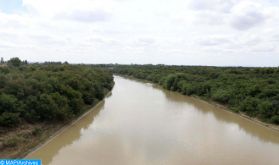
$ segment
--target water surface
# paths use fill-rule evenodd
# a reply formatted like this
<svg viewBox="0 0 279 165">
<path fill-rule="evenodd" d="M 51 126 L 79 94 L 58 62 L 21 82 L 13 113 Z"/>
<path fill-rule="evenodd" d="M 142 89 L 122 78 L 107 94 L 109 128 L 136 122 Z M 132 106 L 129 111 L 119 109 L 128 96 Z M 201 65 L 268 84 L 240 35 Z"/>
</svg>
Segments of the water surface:
<svg viewBox="0 0 279 165">
<path fill-rule="evenodd" d="M 54 138 L 48 143 L 36 151 L 27 156 L 29 158 L 41 158 L 44 164 L 57 165 L 83 165 L 87 164 L 106 165 L 183 165 L 187 164 L 200 165 L 216 165 L 220 164 L 233 165 L 279 165 L 279 133 L 256 124 L 235 114 L 229 112 L 200 100 L 185 96 L 172 92 L 163 90 L 153 86 L 151 84 L 115 76 L 115 86 L 110 96 L 106 98 L 103 102 L 93 109 L 89 114 Z"/>
</svg>

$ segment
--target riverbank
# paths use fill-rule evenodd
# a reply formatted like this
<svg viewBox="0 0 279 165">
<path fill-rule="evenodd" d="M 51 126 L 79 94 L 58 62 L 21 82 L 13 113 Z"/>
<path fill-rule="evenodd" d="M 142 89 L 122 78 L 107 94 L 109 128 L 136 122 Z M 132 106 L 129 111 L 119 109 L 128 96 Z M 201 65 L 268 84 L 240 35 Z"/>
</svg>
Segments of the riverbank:
<svg viewBox="0 0 279 165">
<path fill-rule="evenodd" d="M 23 123 L 25 124 L 21 124 L 19 127 L 12 129 L 2 129 L 1 132 L 0 139 L 2 142 L 0 145 L 0 158 L 19 158 L 23 157 L 27 154 L 29 150 L 35 147 L 43 141 L 44 141 L 58 130 L 64 125 L 67 123 L 63 123 L 47 124 L 48 123 L 33 124 Z"/>
<path fill-rule="evenodd" d="M 196 99 L 200 99 L 199 100 L 210 104 L 220 108 L 223 110 L 228 112 L 231 113 L 239 115 L 240 117 L 250 121 L 251 122 L 253 122 L 255 124 L 271 129 L 271 130 L 279 132 L 279 125 L 276 125 L 264 122 L 259 120 L 259 119 L 251 117 L 248 116 L 243 113 L 237 113 L 232 110 L 227 106 L 223 105 L 212 100 L 207 99 L 200 97 L 196 95 L 193 95 L 189 97 L 192 97 Z M 154 82 L 143 79 L 135 78 L 137 77 L 129 76 L 125 75 L 117 74 L 118 76 L 122 76 L 122 77 L 135 80 L 146 83 L 150 83 L 159 88 L 165 90 L 167 90 L 160 85 L 155 83 Z M 177 93 L 181 95 L 184 95 L 178 92 L 174 91 L 168 90 L 168 91 Z M 187 96 L 186 94 L 185 96 Z"/>
<path fill-rule="evenodd" d="M 243 113 L 237 113 L 233 111 L 228 107 L 224 105 L 218 103 L 214 101 L 202 98 L 198 96 L 190 96 L 210 104 L 220 108 L 223 110 L 233 114 L 236 114 L 242 118 L 243 118 L 261 126 L 268 128 L 272 130 L 277 131 L 279 132 L 279 126 L 277 125 L 272 124 L 263 122 L 256 118 L 253 118 L 248 116 Z M 176 92 L 180 94 L 182 93 Z M 173 90 L 172 92 L 174 92 Z"/>
<path fill-rule="evenodd" d="M 23 124 L 19 127 L 14 129 L 6 130 L 1 130 L 0 135 L 0 140 L 4 141 L 0 146 L 0 158 L 22 158 L 31 153 L 35 151 L 39 148 L 48 143 L 52 139 L 77 122 L 84 117 L 89 113 L 96 107 L 102 103 L 106 97 L 110 95 L 112 91 L 109 91 L 104 99 L 100 101 L 93 106 L 85 106 L 83 112 L 80 116 L 69 121 L 59 123 L 59 122 L 49 124 L 49 123 L 30 124 L 26 123 Z"/>
</svg>

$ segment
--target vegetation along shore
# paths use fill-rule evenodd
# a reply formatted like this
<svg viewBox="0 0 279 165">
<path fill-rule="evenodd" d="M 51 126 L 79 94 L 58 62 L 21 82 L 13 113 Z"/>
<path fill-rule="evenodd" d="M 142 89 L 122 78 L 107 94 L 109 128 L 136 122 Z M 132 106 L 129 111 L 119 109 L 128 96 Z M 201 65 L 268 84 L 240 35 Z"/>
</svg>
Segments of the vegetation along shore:
<svg viewBox="0 0 279 165">
<path fill-rule="evenodd" d="M 112 74 L 110 71 L 87 65 L 72 65 L 65 63 L 54 63 L 30 64 L 17 58 L 13 58 L 0 67 L 0 158 L 16 158 L 24 156 L 29 150 L 35 147 L 68 123 L 79 117 L 91 107 L 95 105 L 104 98 L 104 97 L 112 88 L 114 84 Z"/>
<path fill-rule="evenodd" d="M 155 65 L 113 65 L 111 66 L 105 66 L 111 69 L 117 74 L 131 76 L 136 78 L 150 81 L 172 91 L 176 91 L 182 94 L 197 96 L 206 100 L 216 102 L 227 107 L 232 111 L 241 114 L 250 118 L 256 118 L 262 122 L 279 125 L 279 68 L 259 68 L 237 67 L 216 67 L 194 66 L 177 66 Z"/>
</svg>

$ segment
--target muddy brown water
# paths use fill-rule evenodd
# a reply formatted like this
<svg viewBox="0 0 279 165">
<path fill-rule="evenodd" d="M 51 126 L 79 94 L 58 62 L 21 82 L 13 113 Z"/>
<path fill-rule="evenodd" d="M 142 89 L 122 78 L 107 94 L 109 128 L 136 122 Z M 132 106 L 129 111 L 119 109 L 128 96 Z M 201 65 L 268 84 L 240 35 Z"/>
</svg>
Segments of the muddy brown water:
<svg viewBox="0 0 279 165">
<path fill-rule="evenodd" d="M 37 150 L 29 154 L 26 158 L 41 159 L 44 165 L 118 165 L 186 165 L 184 164 L 196 165 L 279 165 L 279 132 L 274 131 L 210 104 L 197 99 L 181 95 L 177 93 L 164 90 L 147 83 L 121 77 L 115 76 L 115 85 L 111 95 L 107 97 L 104 101 L 90 111 L 90 113 L 77 122 L 66 129 Z"/>
</svg>

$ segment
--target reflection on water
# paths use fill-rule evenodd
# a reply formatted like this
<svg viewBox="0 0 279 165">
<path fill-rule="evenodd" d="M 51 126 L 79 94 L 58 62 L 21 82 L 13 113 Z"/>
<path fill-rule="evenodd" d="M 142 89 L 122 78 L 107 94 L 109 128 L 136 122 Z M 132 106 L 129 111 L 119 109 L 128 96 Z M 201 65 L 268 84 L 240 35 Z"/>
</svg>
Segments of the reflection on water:
<svg viewBox="0 0 279 165">
<path fill-rule="evenodd" d="M 251 135 L 263 141 L 267 142 L 271 142 L 277 144 L 279 144 L 279 139 L 278 134 L 275 130 L 267 129 L 266 127 L 262 126 L 255 127 L 255 122 L 251 121 L 242 118 L 238 115 L 234 113 L 230 113 L 231 115 L 228 114 L 228 112 L 224 111 L 224 109 L 215 106 L 211 104 L 192 97 L 185 96 L 178 94 L 177 93 L 161 89 L 164 91 L 164 92 L 167 98 L 173 100 L 177 102 L 181 102 L 182 104 L 186 102 L 194 107 L 203 113 L 209 113 L 213 114 L 215 118 L 221 122 L 223 122 L 226 124 L 230 124 L 230 123 L 234 125 L 237 124 L 239 129 L 244 129 L 243 132 Z M 269 133 L 273 131 L 275 133 Z"/>
<path fill-rule="evenodd" d="M 155 87 L 149 84 L 115 76 L 115 86 L 110 97 L 106 98 L 105 102 L 94 108 L 92 112 L 76 123 L 38 150 L 28 155 L 28 158 L 39 158 L 43 160 L 44 164 L 59 165 L 64 164 L 73 164 L 123 165 L 127 164 L 140 165 L 168 164 L 172 165 L 177 164 L 210 164 L 214 165 L 219 164 L 268 164 L 275 165 L 279 164 L 279 133 L 253 123 L 236 115 L 199 100 Z"/>
<path fill-rule="evenodd" d="M 49 163 L 52 159 L 58 152 L 60 149 L 66 146 L 70 145 L 76 140 L 80 138 L 81 134 L 84 130 L 88 129 L 89 125 L 93 122 L 94 118 L 100 111 L 103 107 L 104 103 L 104 101 L 102 101 L 91 111 L 85 116 L 82 119 L 75 123 L 55 137 L 45 144 L 44 143 L 43 147 L 27 156 L 27 157 L 31 157 L 36 158 L 43 160 L 44 165 Z"/>
</svg>

